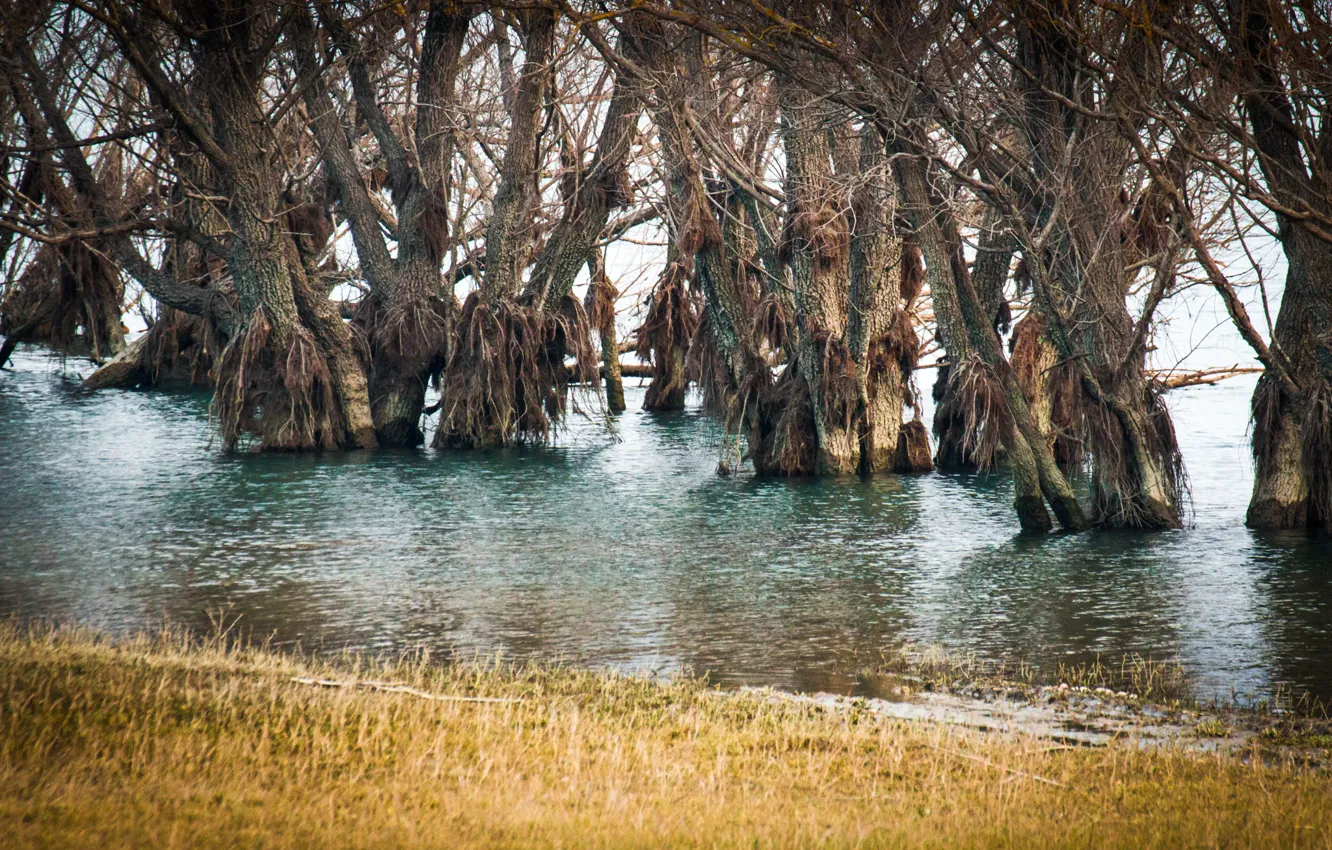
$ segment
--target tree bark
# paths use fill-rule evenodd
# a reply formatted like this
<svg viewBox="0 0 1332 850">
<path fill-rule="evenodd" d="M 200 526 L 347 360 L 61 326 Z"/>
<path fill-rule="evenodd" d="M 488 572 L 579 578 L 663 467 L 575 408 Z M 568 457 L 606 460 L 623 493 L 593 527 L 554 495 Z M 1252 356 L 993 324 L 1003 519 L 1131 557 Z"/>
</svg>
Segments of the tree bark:
<svg viewBox="0 0 1332 850">
<path fill-rule="evenodd" d="M 946 343 L 966 353 L 963 360 L 953 359 L 954 380 L 961 372 L 980 386 L 971 396 L 984 402 L 982 413 L 994 419 L 981 427 L 997 429 L 997 439 L 1006 448 L 1015 483 L 1015 510 L 1024 531 L 1045 531 L 1052 526 L 1045 505 L 1047 501 L 1064 529 L 1083 530 L 1089 525 L 1067 479 L 1063 476 L 1029 410 L 1019 382 L 1003 352 L 990 317 L 981 304 L 961 255 L 960 236 L 950 214 L 930 196 L 922 163 L 909 156 L 897 156 L 894 165 L 908 215 L 924 255 L 937 318 Z"/>
<path fill-rule="evenodd" d="M 1268 369 L 1260 378 L 1252 401 L 1255 483 L 1246 518 L 1249 527 L 1264 529 L 1310 529 L 1332 534 L 1332 245 L 1298 217 L 1277 212 L 1278 236 L 1287 261 L 1287 277 L 1270 348 L 1280 359 L 1279 369 Z M 1284 56 L 1274 43 L 1269 7 L 1264 3 L 1242 2 L 1232 5 L 1229 36 L 1248 85 L 1242 101 L 1267 189 L 1288 210 L 1313 210 L 1325 221 L 1332 217 L 1332 201 L 1325 190 L 1332 172 L 1332 108 L 1326 101 L 1301 104 L 1305 110 L 1321 110 L 1316 138 L 1303 137 L 1295 128 L 1300 127 L 1280 63 Z"/>
<path fill-rule="evenodd" d="M 1076 48 L 1062 31 L 1033 15 L 1017 21 L 1019 59 L 1032 75 L 1021 77 L 1025 112 L 1019 128 L 1024 135 L 1034 181 L 1021 221 L 1014 221 L 1033 282 L 1035 301 L 1047 324 L 1047 333 L 1061 360 L 1075 366 L 1086 403 L 1087 444 L 1091 462 L 1093 509 L 1096 524 L 1105 528 L 1175 528 L 1181 524 L 1182 464 L 1169 414 L 1146 374 L 1143 349 L 1135 348 L 1134 322 L 1127 309 L 1128 292 L 1136 274 L 1129 259 L 1134 247 L 1125 228 L 1129 218 L 1120 194 L 1133 153 L 1117 126 L 1090 120 L 1067 104 L 1088 99 L 1091 88 L 1079 82 Z M 1141 33 L 1133 31 L 1120 48 L 1126 59 L 1120 66 L 1126 78 L 1137 70 L 1130 58 L 1141 54 Z M 1108 98 L 1128 97 L 1128 80 L 1117 80 Z M 1068 156 L 1074 146 L 1082 155 Z"/>
<path fill-rule="evenodd" d="M 455 301 L 441 281 L 440 267 L 447 240 L 447 176 L 453 136 L 449 113 L 471 13 L 442 0 L 431 4 L 426 23 L 417 88 L 417 165 L 409 164 L 401 143 L 383 115 L 358 52 L 346 44 L 356 100 L 391 163 L 392 193 L 398 208 L 396 256 L 390 254 L 380 226 L 380 217 L 353 156 L 345 122 L 338 116 L 315 54 L 315 32 L 308 15 L 298 13 L 292 36 L 303 79 L 302 87 L 312 129 L 318 141 L 325 166 L 349 226 L 371 293 L 355 319 L 366 335 L 371 355 L 370 384 L 373 422 L 381 445 L 416 446 L 424 440 L 420 426 L 427 384 L 446 365 Z"/>
<path fill-rule="evenodd" d="M 791 260 L 795 313 L 794 353 L 780 382 L 792 386 L 782 400 L 784 405 L 810 405 L 806 417 L 784 410 L 777 415 L 784 419 L 763 466 L 789 474 L 847 474 L 859 470 L 861 447 L 856 427 L 856 407 L 860 400 L 858 368 L 846 343 L 851 233 L 833 177 L 828 134 L 824 132 L 825 117 L 813 97 L 788 82 L 781 87 L 782 129 L 787 175 L 787 242 Z M 793 433 L 805 420 L 813 424 L 813 433 L 805 436 Z M 792 450 L 807 445 L 812 449 L 812 458 Z M 896 451 L 896 432 L 890 446 Z M 863 277 L 859 289 L 867 289 Z"/>
<path fill-rule="evenodd" d="M 253 435 L 265 449 L 363 448 L 376 446 L 366 374 L 350 335 L 336 308 L 323 293 L 311 290 L 296 245 L 286 229 L 280 190 L 284 184 L 271 145 L 268 122 L 258 101 L 257 80 L 250 79 L 227 47 L 210 42 L 196 53 L 200 80 L 206 86 L 216 142 L 227 154 L 225 177 L 231 197 L 225 213 L 232 232 L 229 267 L 237 293 L 241 324 L 221 358 L 215 403 L 226 447 L 235 447 L 244 434 Z M 250 37 L 246 20 L 226 20 L 221 23 L 242 43 Z"/>
<path fill-rule="evenodd" d="M 585 308 L 598 335 L 602 362 L 601 372 L 603 377 L 607 409 L 612 414 L 617 415 L 624 412 L 626 407 L 616 328 L 616 302 L 618 292 L 606 273 L 602 254 L 598 250 L 589 264 L 590 279 Z"/>
</svg>

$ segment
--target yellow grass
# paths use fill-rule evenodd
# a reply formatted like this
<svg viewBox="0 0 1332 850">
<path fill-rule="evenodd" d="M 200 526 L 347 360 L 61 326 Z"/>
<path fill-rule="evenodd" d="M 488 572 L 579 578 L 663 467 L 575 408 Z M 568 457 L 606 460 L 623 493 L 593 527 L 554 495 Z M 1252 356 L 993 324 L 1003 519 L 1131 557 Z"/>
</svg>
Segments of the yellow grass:
<svg viewBox="0 0 1332 850">
<path fill-rule="evenodd" d="M 1256 766 L 1241 759 L 1114 747 L 1098 750 L 1053 748 L 1049 741 L 958 733 L 938 726 L 884 721 L 860 710 L 840 714 L 748 694 L 719 694 L 694 679 L 667 683 L 563 669 L 437 665 L 424 658 L 384 665 L 350 659 L 332 664 L 168 636 L 115 643 L 79 630 L 30 631 L 0 627 L 0 845 L 10 847 L 621 847 L 654 846 L 747 847 L 1235 847 L 1332 845 L 1332 778 L 1304 767 Z M 389 682 L 434 695 L 504 697 L 514 702 L 437 701 L 414 694 L 294 683 L 293 677 Z"/>
</svg>

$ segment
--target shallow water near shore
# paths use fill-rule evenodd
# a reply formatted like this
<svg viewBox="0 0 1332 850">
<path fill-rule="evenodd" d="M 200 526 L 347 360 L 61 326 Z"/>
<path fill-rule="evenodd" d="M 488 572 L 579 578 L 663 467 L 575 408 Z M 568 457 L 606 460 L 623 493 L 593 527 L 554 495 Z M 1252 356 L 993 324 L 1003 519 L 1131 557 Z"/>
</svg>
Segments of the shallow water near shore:
<svg viewBox="0 0 1332 850">
<path fill-rule="evenodd" d="M 902 643 L 938 644 L 953 652 L 1049 667 L 1135 653 L 1180 662 L 1196 675 L 1203 695 L 1261 699 L 1284 684 L 1332 700 L 1332 544 L 1296 534 L 1258 534 L 1242 527 L 1252 478 L 1246 436 L 1251 379 L 1173 392 L 1169 397 L 1192 485 L 1193 515 L 1187 530 L 1152 534 L 1017 535 L 1006 477 L 941 475 L 794 481 L 715 476 L 720 433 L 701 413 L 644 414 L 635 380 L 612 441 L 599 424 L 577 419 L 556 446 L 474 454 L 398 451 L 323 456 L 223 455 L 210 437 L 206 393 L 78 391 L 77 365 L 24 346 L 0 377 L 0 616 L 51 618 L 127 633 L 164 621 L 205 630 L 218 609 L 250 634 L 315 649 L 391 651 L 426 645 L 432 650 L 665 672 L 686 666 L 726 684 L 856 693 L 857 672 Z"/>
</svg>

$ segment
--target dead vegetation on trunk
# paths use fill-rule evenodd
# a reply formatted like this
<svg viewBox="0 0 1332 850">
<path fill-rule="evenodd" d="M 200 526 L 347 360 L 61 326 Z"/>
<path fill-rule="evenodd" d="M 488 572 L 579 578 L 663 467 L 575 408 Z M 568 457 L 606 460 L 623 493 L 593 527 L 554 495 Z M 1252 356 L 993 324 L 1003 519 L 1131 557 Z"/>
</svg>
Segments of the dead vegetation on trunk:
<svg viewBox="0 0 1332 850">
<path fill-rule="evenodd" d="M 605 370 L 605 410 L 623 409 L 615 300 L 630 297 L 644 306 L 633 347 L 652 369 L 645 410 L 682 410 L 691 383 L 725 430 L 719 470 L 791 475 L 1008 469 L 1021 526 L 1159 528 L 1182 524 L 1188 495 L 1173 424 L 1154 377 L 1170 369 L 1155 349 L 1159 308 L 1194 279 L 1210 286 L 1265 369 L 1253 402 L 1256 477 L 1250 525 L 1331 529 L 1332 217 L 1328 203 L 1327 36 L 1285 0 L 1241 0 L 1206 14 L 1190 3 L 1151 7 L 1152 29 L 1118 8 L 956 4 L 878 7 L 712 2 L 492 7 L 435 0 L 402 6 L 168 3 L 155 11 L 119 0 L 18 9 L 3 35 L 0 201 L 1 363 L 23 338 L 105 362 L 88 387 L 214 383 L 222 446 L 306 451 L 424 442 L 427 387 L 439 388 L 437 445 L 457 449 L 548 441 L 564 422 L 574 386 Z M 1286 253 L 1288 274 L 1277 320 L 1258 328 L 1214 253 L 1249 248 L 1256 231 L 1270 232 Z M 939 352 L 932 464 L 913 376 L 921 348 Z M 122 353 L 126 287 L 152 325 Z M 359 290 L 357 313 L 345 324 L 328 298 L 337 287 Z M 1068 481 L 1085 473 L 1092 497 L 1084 512 Z"/>
<path fill-rule="evenodd" d="M 699 312 L 689 288 L 688 273 L 679 262 L 670 261 L 648 296 L 645 318 L 635 333 L 635 353 L 652 366 L 652 379 L 645 396 L 642 409 L 652 411 L 671 411 L 684 409 L 689 377 L 686 363 L 692 341 L 698 331 L 700 321 Z"/>
<path fill-rule="evenodd" d="M 40 343 L 66 354 L 86 357 L 100 363 L 120 352 L 125 346 L 125 331 L 122 321 L 124 289 L 118 271 L 103 253 L 79 240 L 53 245 L 42 246 L 0 304 L 0 332 L 7 340 Z M 2 366 L 7 357 L 0 357 Z"/>
<path fill-rule="evenodd" d="M 435 446 L 452 449 L 480 449 L 547 441 L 566 415 L 571 384 L 590 384 L 598 379 L 597 359 L 590 342 L 590 323 L 580 301 L 567 296 L 553 313 L 507 299 L 493 305 L 479 293 L 472 293 L 465 302 L 456 330 L 454 351 L 441 383 L 442 408 Z M 575 360 L 575 369 L 565 366 L 567 357 Z"/>
<path fill-rule="evenodd" d="M 1076 467 L 1085 459 L 1086 428 L 1084 422 L 1084 401 L 1075 364 L 1061 360 L 1045 334 L 1045 320 L 1038 312 L 1030 312 L 1015 324 L 1010 345 L 1011 361 L 1038 427 L 1045 436 L 1056 461 L 1063 467 Z"/>
<path fill-rule="evenodd" d="M 249 438 L 261 450 L 312 450 L 344 448 L 349 425 L 342 413 L 339 394 L 323 352 L 310 333 L 298 324 L 281 334 L 276 332 L 262 309 L 256 310 L 222 353 L 217 366 L 213 413 L 219 424 L 226 449 L 242 447 Z"/>
</svg>

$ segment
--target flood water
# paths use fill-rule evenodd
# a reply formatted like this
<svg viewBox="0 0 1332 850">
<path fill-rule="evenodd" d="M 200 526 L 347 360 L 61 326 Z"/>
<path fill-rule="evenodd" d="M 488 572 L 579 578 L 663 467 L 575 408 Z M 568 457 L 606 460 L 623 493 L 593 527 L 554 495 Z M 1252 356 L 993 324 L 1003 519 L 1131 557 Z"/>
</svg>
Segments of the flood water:
<svg viewBox="0 0 1332 850">
<path fill-rule="evenodd" d="M 1006 477 L 941 475 L 777 482 L 715 476 L 718 430 L 697 411 L 666 415 L 638 413 L 643 390 L 630 387 L 616 442 L 590 422 L 576 422 L 556 447 L 473 454 L 408 451 L 319 456 L 223 455 L 210 439 L 206 394 L 78 391 L 75 366 L 25 347 L 0 377 L 0 616 L 50 618 L 124 632 L 171 622 L 207 629 L 210 612 L 225 610 L 252 634 L 308 648 L 392 651 L 423 645 L 469 658 L 477 654 L 636 670 L 709 672 L 723 683 L 854 692 L 857 672 L 893 647 L 912 642 L 1043 666 L 1134 652 L 1184 663 L 1210 694 L 1262 697 L 1283 683 L 1332 699 L 1332 545 L 1297 534 L 1254 534 L 1241 524 L 1251 484 L 1246 435 L 1250 379 L 1171 393 L 1170 400 L 1193 488 L 1193 523 L 1182 532 L 1019 536 Z"/>
</svg>

